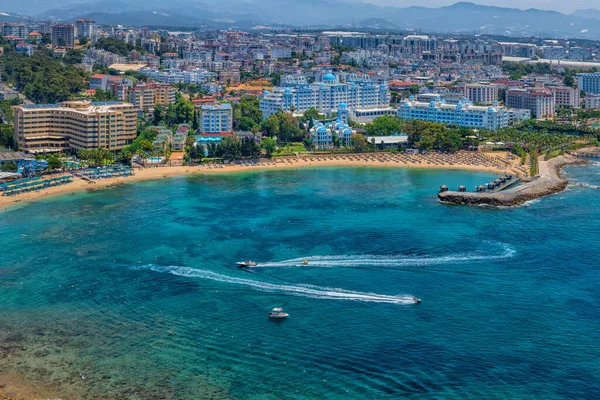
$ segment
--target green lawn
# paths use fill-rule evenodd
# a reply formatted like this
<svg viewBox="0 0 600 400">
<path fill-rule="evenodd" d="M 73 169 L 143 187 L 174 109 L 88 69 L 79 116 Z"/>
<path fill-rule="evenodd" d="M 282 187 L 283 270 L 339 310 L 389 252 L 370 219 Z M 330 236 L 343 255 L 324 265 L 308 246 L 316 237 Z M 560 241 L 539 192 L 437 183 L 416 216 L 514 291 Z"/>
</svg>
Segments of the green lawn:
<svg viewBox="0 0 600 400">
<path fill-rule="evenodd" d="M 280 146 L 278 151 L 277 151 L 272 154 L 276 156 L 287 155 L 292 155 L 296 153 L 305 153 L 306 151 L 304 145 L 297 143 L 292 143 L 287 146 Z"/>
</svg>

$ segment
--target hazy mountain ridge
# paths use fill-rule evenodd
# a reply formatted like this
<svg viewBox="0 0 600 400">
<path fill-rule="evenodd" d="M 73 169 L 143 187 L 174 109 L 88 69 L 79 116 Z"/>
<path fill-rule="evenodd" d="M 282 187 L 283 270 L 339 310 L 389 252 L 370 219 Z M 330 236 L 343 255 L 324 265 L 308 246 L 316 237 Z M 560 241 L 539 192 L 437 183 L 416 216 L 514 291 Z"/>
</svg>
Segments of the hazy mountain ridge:
<svg viewBox="0 0 600 400">
<path fill-rule="evenodd" d="M 106 0 L 101 2 L 78 3 L 72 6 L 53 9 L 38 15 L 37 18 L 68 21 L 87 16 L 94 18 L 100 23 L 138 25 L 196 26 L 200 25 L 219 26 L 236 21 L 254 22 L 266 25 L 279 24 L 292 27 L 341 27 L 348 28 L 353 27 L 377 29 L 419 30 L 442 33 L 468 33 L 497 34 L 511 36 L 534 36 L 570 38 L 600 39 L 600 11 L 594 10 L 584 10 L 568 15 L 557 12 L 534 9 L 525 10 L 479 5 L 467 2 L 460 2 L 450 6 L 431 8 L 416 6 L 402 8 L 377 6 L 372 4 L 352 2 L 341 0 L 222 0 L 218 2 L 210 2 L 203 0 L 171 0 L 166 8 L 163 0 L 148 0 L 132 2 L 117 0 Z M 599 20 L 592 18 L 597 12 Z"/>
</svg>

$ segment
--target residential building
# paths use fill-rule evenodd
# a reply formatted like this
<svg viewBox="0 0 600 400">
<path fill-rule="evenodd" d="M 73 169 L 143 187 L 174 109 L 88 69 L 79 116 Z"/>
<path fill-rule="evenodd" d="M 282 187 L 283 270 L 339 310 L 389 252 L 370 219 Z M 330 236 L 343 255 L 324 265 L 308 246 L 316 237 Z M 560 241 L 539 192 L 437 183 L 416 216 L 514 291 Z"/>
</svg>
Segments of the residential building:
<svg viewBox="0 0 600 400">
<path fill-rule="evenodd" d="M 345 103 L 349 109 L 385 108 L 389 106 L 389 90 L 386 84 L 373 84 L 368 74 L 361 76 L 354 74 L 346 76 L 345 82 L 340 82 L 338 77 L 329 73 L 323 76 L 320 82 L 309 84 L 304 76 L 295 77 L 287 76 L 282 79 L 281 86 L 275 87 L 271 92 L 265 91 L 260 103 L 260 108 L 265 118 L 280 111 L 292 111 L 301 113 L 311 108 L 315 108 L 321 113 L 328 115 L 335 112 L 339 103 Z"/>
<path fill-rule="evenodd" d="M 587 94 L 600 94 L 600 73 L 596 72 L 594 73 L 580 73 L 576 75 L 577 78 L 578 88 L 583 91 Z"/>
<path fill-rule="evenodd" d="M 584 108 L 587 109 L 599 109 L 600 107 L 600 95 L 596 94 L 587 94 L 584 98 Z"/>
<path fill-rule="evenodd" d="M 7 37 L 9 36 L 20 39 L 25 39 L 27 36 L 27 30 L 25 24 L 21 23 L 7 23 L 2 26 L 2 36 Z"/>
<path fill-rule="evenodd" d="M 567 50 L 562 46 L 542 46 L 541 48 L 543 53 L 543 57 L 547 59 L 558 60 L 562 60 L 567 58 Z"/>
<path fill-rule="evenodd" d="M 532 119 L 531 118 L 531 111 L 528 109 L 509 109 L 508 112 L 508 122 L 509 126 L 513 126 L 518 124 L 526 120 Z"/>
<path fill-rule="evenodd" d="M 129 89 L 128 94 L 129 100 L 138 110 L 148 110 L 153 109 L 155 105 L 167 106 L 174 103 L 176 99 L 175 98 L 176 91 L 174 87 L 166 84 L 151 83 L 149 84 L 141 84 Z"/>
<path fill-rule="evenodd" d="M 89 89 L 100 89 L 104 91 L 108 91 L 108 81 L 110 77 L 110 75 L 102 74 L 95 74 L 89 77 Z"/>
<path fill-rule="evenodd" d="M 19 53 L 29 56 L 33 55 L 35 49 L 33 45 L 21 42 L 16 45 L 16 52 Z"/>
<path fill-rule="evenodd" d="M 205 105 L 200 106 L 200 129 L 201 134 L 215 134 L 231 133 L 233 132 L 232 119 L 232 109 L 231 104 L 214 102 L 216 103 Z"/>
<path fill-rule="evenodd" d="M 56 24 L 52 26 L 52 34 L 51 32 L 52 39 L 52 43 L 54 47 L 61 47 L 74 48 L 75 26 L 70 24 Z"/>
<path fill-rule="evenodd" d="M 526 109 L 530 109 L 532 118 L 541 119 L 552 118 L 555 113 L 555 102 L 554 95 L 549 90 L 531 89 L 509 89 L 506 94 L 506 105 L 511 108 Z"/>
<path fill-rule="evenodd" d="M 21 150 L 33 153 L 67 151 L 71 150 L 103 148 L 113 151 L 117 151 L 132 143 L 136 136 L 137 112 L 132 104 L 120 102 L 103 102 L 95 103 L 87 101 L 71 101 L 59 104 L 23 105 L 14 107 L 14 136 Z"/>
<path fill-rule="evenodd" d="M 498 101 L 498 87 L 494 85 L 474 84 L 464 85 L 463 90 L 463 94 L 470 102 L 486 105 L 492 105 L 493 103 Z"/>
<path fill-rule="evenodd" d="M 77 37 L 92 38 L 95 34 L 95 21 L 91 19 L 81 18 L 76 21 Z"/>
<path fill-rule="evenodd" d="M 410 98 L 401 102 L 398 108 L 398 116 L 403 119 L 408 120 L 415 119 L 446 124 L 452 124 L 463 127 L 472 128 L 480 128 L 494 130 L 508 126 L 508 110 L 495 104 L 491 107 L 475 106 L 469 103 L 448 104 L 440 100 L 427 103 L 415 101 L 413 95 Z"/>
<path fill-rule="evenodd" d="M 575 88 L 561 85 L 562 86 L 546 86 L 552 93 L 554 97 L 555 103 L 555 107 L 560 108 L 580 108 L 580 90 Z"/>
</svg>

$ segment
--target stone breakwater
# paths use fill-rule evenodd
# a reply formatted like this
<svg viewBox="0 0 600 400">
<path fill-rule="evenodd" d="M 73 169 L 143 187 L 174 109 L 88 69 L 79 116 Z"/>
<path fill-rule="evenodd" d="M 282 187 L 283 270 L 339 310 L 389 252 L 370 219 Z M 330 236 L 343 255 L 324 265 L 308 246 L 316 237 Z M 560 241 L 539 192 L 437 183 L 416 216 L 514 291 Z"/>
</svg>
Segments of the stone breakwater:
<svg viewBox="0 0 600 400">
<path fill-rule="evenodd" d="M 460 192 L 450 191 L 439 193 L 438 196 L 439 200 L 446 203 L 474 205 L 507 206 L 516 206 L 521 205 L 528 201 L 559 192 L 563 190 L 567 187 L 568 181 L 560 177 L 560 170 L 564 165 L 579 164 L 585 164 L 587 161 L 571 156 L 566 155 L 554 158 L 548 161 L 540 161 L 540 173 L 538 177 L 530 182 L 505 190 L 498 192 L 491 193 L 485 192 Z"/>
</svg>

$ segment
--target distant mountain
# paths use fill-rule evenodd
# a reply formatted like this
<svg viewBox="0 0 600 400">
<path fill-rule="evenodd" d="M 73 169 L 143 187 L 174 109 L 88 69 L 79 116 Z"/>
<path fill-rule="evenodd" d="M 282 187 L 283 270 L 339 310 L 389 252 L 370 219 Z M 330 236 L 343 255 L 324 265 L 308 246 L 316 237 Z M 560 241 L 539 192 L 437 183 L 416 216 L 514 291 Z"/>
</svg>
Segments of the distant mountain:
<svg viewBox="0 0 600 400">
<path fill-rule="evenodd" d="M 364 20 L 355 25 L 356 27 L 365 29 L 384 30 L 399 30 L 398 26 L 392 22 L 386 19 L 380 18 L 369 18 L 371 19 Z"/>
<path fill-rule="evenodd" d="M 600 10 L 594 9 L 579 9 L 577 10 L 571 14 L 572 16 L 581 18 L 586 19 L 595 19 L 600 20 Z"/>
<path fill-rule="evenodd" d="M 4 12 L 0 10 L 0 22 L 21 22 L 26 21 L 27 17 L 20 15 L 12 13 Z"/>
<path fill-rule="evenodd" d="M 41 19 L 71 21 L 80 17 L 93 17 L 100 23 L 131 25 L 151 25 L 190 26 L 205 25 L 226 26 L 236 21 L 242 21 L 270 25 L 277 24 L 288 26 L 312 28 L 355 27 L 366 29 L 407 30 L 420 30 L 437 33 L 474 33 L 513 36 L 527 36 L 592 39 L 600 39 L 600 20 L 584 18 L 577 12 L 573 15 L 566 15 L 558 12 L 533 9 L 525 10 L 478 5 L 467 2 L 460 2 L 450 6 L 436 8 L 418 7 L 383 7 L 351 0 L 220 0 L 216 2 L 205 0 L 169 0 L 168 5 L 162 0 L 105 0 L 88 2 L 50 10 L 37 16 Z"/>
</svg>

